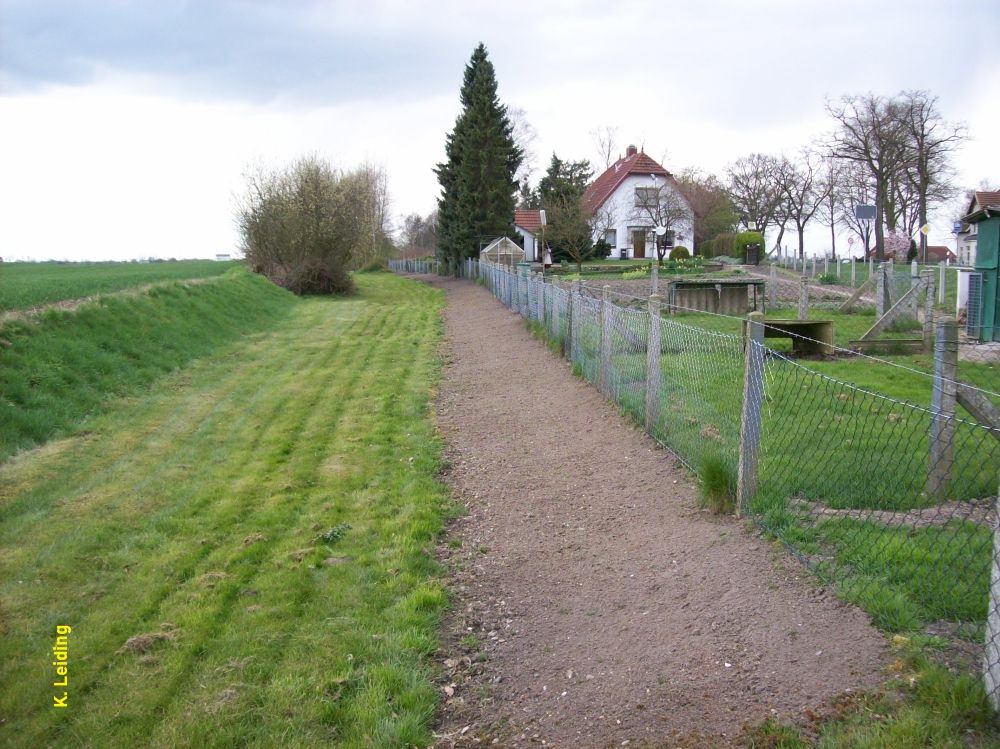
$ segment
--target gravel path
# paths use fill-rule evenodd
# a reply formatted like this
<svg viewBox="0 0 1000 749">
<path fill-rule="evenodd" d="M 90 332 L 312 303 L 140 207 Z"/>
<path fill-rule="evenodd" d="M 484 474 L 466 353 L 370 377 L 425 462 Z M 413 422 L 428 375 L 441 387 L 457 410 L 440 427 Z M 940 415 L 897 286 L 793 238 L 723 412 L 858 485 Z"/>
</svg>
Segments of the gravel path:
<svg viewBox="0 0 1000 749">
<path fill-rule="evenodd" d="M 501 306 L 487 291 L 463 280 L 434 279 L 447 293 L 445 368 L 437 402 L 438 422 L 447 444 L 448 482 L 469 513 L 454 523 L 445 555 L 451 570 L 454 610 L 444 626 L 441 657 L 449 679 L 441 684 L 446 701 L 437 731 L 440 747 L 484 745 L 578 747 L 632 746 L 687 737 L 688 746 L 727 745 L 746 722 L 759 722 L 771 715 L 801 721 L 842 693 L 878 686 L 885 657 L 885 641 L 861 613 L 814 584 L 806 571 L 735 519 L 713 517 L 697 509 L 695 480 L 645 434 L 634 428 L 561 360 L 528 334 L 521 319 Z"/>
</svg>

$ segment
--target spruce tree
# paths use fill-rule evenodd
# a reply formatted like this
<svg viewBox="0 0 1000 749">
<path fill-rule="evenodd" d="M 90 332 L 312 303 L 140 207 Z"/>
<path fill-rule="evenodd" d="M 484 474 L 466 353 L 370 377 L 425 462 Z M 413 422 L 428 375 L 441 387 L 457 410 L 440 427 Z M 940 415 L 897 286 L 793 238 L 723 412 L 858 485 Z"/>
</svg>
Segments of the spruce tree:
<svg viewBox="0 0 1000 749">
<path fill-rule="evenodd" d="M 514 175 L 522 159 L 522 151 L 514 143 L 511 124 L 504 106 L 499 103 L 495 72 L 484 45 L 479 44 L 465 69 L 460 99 L 463 108 L 452 131 L 446 138 L 446 162 L 437 165 L 436 171 L 442 190 L 439 200 L 437 257 L 452 271 L 456 271 L 461 261 L 478 253 L 479 241 L 512 233 L 517 184 Z"/>
</svg>

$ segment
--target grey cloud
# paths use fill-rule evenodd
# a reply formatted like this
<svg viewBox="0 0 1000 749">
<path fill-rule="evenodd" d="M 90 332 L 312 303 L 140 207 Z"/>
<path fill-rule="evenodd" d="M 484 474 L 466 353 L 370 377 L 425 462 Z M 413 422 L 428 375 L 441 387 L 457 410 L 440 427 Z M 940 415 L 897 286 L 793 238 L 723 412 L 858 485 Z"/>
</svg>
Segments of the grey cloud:
<svg viewBox="0 0 1000 749">
<path fill-rule="evenodd" d="M 387 95 L 415 96 L 453 89 L 459 79 L 452 55 L 426 36 L 367 28 L 327 28 L 309 24 L 308 6 L 294 3 L 200 2 L 36 2 L 6 2 L 0 12 L 0 65 L 4 90 L 30 90 L 50 83 L 85 84 L 100 70 L 166 76 L 198 94 L 261 101 L 277 98 L 306 99 L 312 104 Z"/>
</svg>

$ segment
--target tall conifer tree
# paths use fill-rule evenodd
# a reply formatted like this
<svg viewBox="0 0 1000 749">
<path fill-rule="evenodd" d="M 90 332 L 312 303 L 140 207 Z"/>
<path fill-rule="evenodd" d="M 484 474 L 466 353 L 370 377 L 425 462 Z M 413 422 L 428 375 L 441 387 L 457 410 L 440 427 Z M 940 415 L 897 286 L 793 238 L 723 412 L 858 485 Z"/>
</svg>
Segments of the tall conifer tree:
<svg viewBox="0 0 1000 749">
<path fill-rule="evenodd" d="M 495 72 L 484 45 L 479 44 L 465 69 L 460 99 L 463 108 L 452 131 L 446 138 L 446 162 L 437 165 L 436 171 L 442 190 L 439 200 L 437 257 L 452 271 L 456 271 L 461 260 L 477 254 L 480 240 L 511 233 L 517 186 L 514 175 L 523 157 L 521 149 L 516 146 L 506 108 L 498 102 Z"/>
</svg>

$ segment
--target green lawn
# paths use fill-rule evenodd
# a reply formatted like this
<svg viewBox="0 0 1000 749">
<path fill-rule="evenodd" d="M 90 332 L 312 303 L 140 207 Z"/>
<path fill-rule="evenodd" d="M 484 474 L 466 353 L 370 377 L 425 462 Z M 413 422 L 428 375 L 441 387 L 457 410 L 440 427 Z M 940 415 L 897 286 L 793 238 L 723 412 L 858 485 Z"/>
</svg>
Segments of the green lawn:
<svg viewBox="0 0 1000 749">
<path fill-rule="evenodd" d="M 207 260 L 185 260 L 172 262 L 138 263 L 112 262 L 65 263 L 50 262 L 38 263 L 0 263 L 0 311 L 29 308 L 65 300 L 118 291 L 141 285 L 164 281 L 213 277 L 224 273 L 238 263 Z"/>
<path fill-rule="evenodd" d="M 152 387 L 82 422 L 73 435 L 0 463 L 0 632 L 0 721 L 5 742 L 20 746 L 402 747 L 428 744 L 437 698 L 427 657 L 436 647 L 436 626 L 447 600 L 434 557 L 435 540 L 451 507 L 438 480 L 439 446 L 428 415 L 428 398 L 438 375 L 441 293 L 382 273 L 356 277 L 360 293 L 351 299 L 301 299 L 273 324 L 155 381 Z M 59 626 L 70 627 L 68 685 L 56 687 L 51 654 Z M 68 708 L 53 708 L 53 697 L 68 693 Z"/>
</svg>

